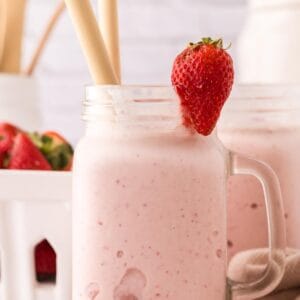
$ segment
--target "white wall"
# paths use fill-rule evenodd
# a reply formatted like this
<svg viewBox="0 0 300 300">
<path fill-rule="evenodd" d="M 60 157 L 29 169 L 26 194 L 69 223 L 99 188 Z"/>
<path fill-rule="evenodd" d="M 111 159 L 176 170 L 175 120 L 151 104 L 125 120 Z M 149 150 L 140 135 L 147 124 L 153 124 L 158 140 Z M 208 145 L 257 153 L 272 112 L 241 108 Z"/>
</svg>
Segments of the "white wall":
<svg viewBox="0 0 300 300">
<path fill-rule="evenodd" d="M 224 37 L 225 42 L 234 42 L 231 51 L 234 56 L 236 38 L 242 27 L 246 12 L 245 0 L 119 0 L 120 7 L 121 45 L 123 69 L 123 83 L 159 83 L 169 83 L 171 65 L 176 54 L 184 48 L 189 41 L 198 41 L 202 36 Z M 82 124 L 80 120 L 80 103 L 84 95 L 84 85 L 91 82 L 86 65 L 68 15 L 64 14 L 50 41 L 35 75 L 39 79 L 41 86 L 41 103 L 45 121 L 45 128 L 59 130 L 69 137 L 74 143 L 82 133 Z M 54 8 L 56 2 L 49 0 L 29 0 L 28 17 L 25 35 L 24 64 L 27 62 L 46 21 Z"/>
</svg>

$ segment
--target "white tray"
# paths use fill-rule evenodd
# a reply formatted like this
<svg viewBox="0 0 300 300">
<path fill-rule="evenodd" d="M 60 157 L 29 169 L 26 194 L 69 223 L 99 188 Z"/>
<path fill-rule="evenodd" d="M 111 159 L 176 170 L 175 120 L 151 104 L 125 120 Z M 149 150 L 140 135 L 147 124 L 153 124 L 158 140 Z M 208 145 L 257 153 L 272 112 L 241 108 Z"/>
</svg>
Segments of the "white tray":
<svg viewBox="0 0 300 300">
<path fill-rule="evenodd" d="M 70 208 L 71 194 L 71 172 L 12 171 L 0 170 L 0 243 L 1 265 L 0 299 L 7 300 L 71 300 L 71 212 Z M 34 248 L 42 239 L 47 239 L 56 251 L 57 260 L 56 284 L 43 284 L 36 281 L 34 258 Z"/>
</svg>

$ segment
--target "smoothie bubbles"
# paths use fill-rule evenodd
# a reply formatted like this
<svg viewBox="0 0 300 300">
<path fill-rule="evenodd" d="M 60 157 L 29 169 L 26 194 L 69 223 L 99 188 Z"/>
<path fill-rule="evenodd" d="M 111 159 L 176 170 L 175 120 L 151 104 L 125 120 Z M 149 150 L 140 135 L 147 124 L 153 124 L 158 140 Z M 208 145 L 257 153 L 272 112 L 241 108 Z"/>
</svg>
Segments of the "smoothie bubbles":
<svg viewBox="0 0 300 300">
<path fill-rule="evenodd" d="M 285 263 L 284 258 L 285 237 L 284 218 L 278 181 L 272 169 L 260 162 L 243 157 L 224 148 L 216 134 L 215 126 L 223 106 L 231 91 L 234 73 L 231 57 L 223 47 L 222 40 L 206 38 L 195 44 L 191 44 L 175 59 L 172 75 L 172 86 L 123 86 L 120 81 L 117 38 L 112 42 L 107 39 L 107 29 L 116 37 L 116 5 L 109 5 L 110 1 L 101 0 L 102 13 L 106 10 L 106 18 L 98 25 L 88 1 L 65 0 L 96 85 L 87 87 L 83 108 L 83 119 L 86 125 L 86 132 L 75 150 L 73 188 L 73 300 L 152 300 L 156 299 L 225 300 L 232 294 L 243 297 L 257 298 L 272 292 L 278 285 L 283 275 Z M 265 201 L 268 212 L 269 235 L 270 243 L 267 269 L 251 282 L 237 283 L 227 278 L 227 263 L 226 184 L 229 177 L 238 174 L 255 175 L 263 184 Z"/>
</svg>

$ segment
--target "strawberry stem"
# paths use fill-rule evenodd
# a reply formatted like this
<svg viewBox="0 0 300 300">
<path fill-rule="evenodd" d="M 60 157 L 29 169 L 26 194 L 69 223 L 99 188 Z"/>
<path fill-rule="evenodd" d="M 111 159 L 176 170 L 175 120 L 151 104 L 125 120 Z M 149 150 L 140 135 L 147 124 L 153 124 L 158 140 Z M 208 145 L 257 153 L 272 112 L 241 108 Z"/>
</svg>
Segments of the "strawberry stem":
<svg viewBox="0 0 300 300">
<path fill-rule="evenodd" d="M 193 49 L 195 49 L 204 45 L 211 45 L 219 49 L 228 50 L 231 46 L 231 42 L 228 47 L 224 48 L 223 45 L 223 39 L 221 38 L 215 40 L 210 37 L 203 37 L 199 42 L 195 43 L 190 42 L 188 46 L 189 47 Z"/>
</svg>

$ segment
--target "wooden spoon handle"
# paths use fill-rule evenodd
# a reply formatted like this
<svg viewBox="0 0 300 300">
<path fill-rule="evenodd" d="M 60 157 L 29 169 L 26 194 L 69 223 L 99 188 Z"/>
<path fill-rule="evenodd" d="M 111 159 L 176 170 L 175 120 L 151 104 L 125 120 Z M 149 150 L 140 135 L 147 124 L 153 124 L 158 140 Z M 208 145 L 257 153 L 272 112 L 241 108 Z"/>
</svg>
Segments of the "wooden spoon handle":
<svg viewBox="0 0 300 300">
<path fill-rule="evenodd" d="M 95 84 L 118 84 L 119 80 L 115 74 L 114 69 L 112 68 L 103 38 L 97 23 L 97 20 L 91 5 L 90 0 L 65 0 L 66 5 L 67 7 L 81 45 L 81 47 L 86 58 L 90 72 Z"/>
<path fill-rule="evenodd" d="M 116 74 L 121 82 L 121 71 L 119 37 L 118 12 L 118 4 L 117 0 L 98 0 L 99 20 L 99 25 L 108 53 L 110 60 Z"/>
<path fill-rule="evenodd" d="M 46 26 L 46 28 L 40 39 L 32 57 L 28 66 L 24 71 L 23 73 L 29 76 L 31 76 L 33 73 L 38 63 L 43 51 L 56 24 L 59 18 L 62 14 L 65 8 L 65 4 L 64 1 L 60 1 L 53 14 L 48 22 Z"/>
<path fill-rule="evenodd" d="M 6 11 L 6 1 L 4 0 L 0 0 L 0 73 L 1 71 L 1 66 L 4 50 L 5 39 L 6 31 L 6 24 L 7 20 Z"/>
<path fill-rule="evenodd" d="M 25 14 L 26 0 L 5 0 L 7 10 L 6 17 L 7 15 L 6 30 L 4 50 L 1 67 L 2 71 L 8 73 L 19 73 L 21 68 L 22 42 L 23 38 L 24 16 Z"/>
</svg>

